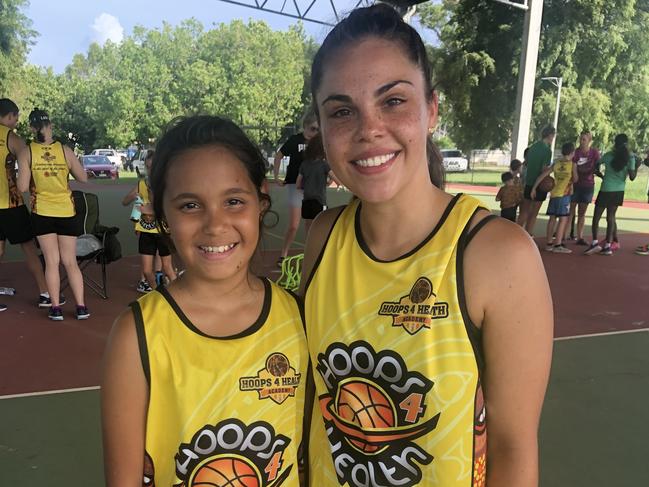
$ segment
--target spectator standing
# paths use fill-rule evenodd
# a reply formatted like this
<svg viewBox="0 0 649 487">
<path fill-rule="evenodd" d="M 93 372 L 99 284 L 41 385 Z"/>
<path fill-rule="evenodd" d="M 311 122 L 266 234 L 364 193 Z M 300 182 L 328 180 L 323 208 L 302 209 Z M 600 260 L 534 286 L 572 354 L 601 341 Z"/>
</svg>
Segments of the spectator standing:
<svg viewBox="0 0 649 487">
<path fill-rule="evenodd" d="M 503 184 L 496 195 L 495 199 L 500 202 L 501 212 L 501 217 L 505 218 L 513 222 L 516 222 L 516 215 L 517 207 L 521 200 L 521 195 L 515 183 L 514 175 L 510 171 L 502 173 L 501 178 Z"/>
<path fill-rule="evenodd" d="M 576 165 L 577 169 L 578 179 L 574 184 L 570 207 L 571 231 L 570 233 L 571 239 L 575 239 L 574 225 L 575 227 L 575 214 L 577 214 L 577 224 L 576 245 L 589 246 L 583 237 L 586 211 L 593 198 L 595 185 L 594 176 L 595 169 L 600 157 L 600 152 L 595 148 L 591 147 L 592 141 L 592 134 L 587 129 L 580 134 L 579 145 L 574 154 L 573 161 Z"/>
</svg>

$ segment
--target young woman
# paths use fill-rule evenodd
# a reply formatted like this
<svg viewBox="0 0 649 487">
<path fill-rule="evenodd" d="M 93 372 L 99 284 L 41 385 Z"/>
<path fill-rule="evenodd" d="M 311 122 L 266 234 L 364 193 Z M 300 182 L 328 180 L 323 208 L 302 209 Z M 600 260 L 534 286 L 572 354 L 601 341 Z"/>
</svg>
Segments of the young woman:
<svg viewBox="0 0 649 487">
<path fill-rule="evenodd" d="M 572 161 L 577 164 L 578 174 L 578 179 L 574 186 L 574 191 L 571 198 L 570 216 L 571 218 L 571 230 L 570 235 L 573 240 L 575 236 L 574 229 L 575 215 L 577 212 L 577 238 L 576 245 L 588 246 L 583 237 L 585 222 L 585 217 L 588 206 L 592 201 L 595 183 L 594 178 L 594 173 L 597 162 L 600 158 L 600 153 L 596 148 L 591 147 L 592 141 L 592 134 L 587 129 L 580 134 L 579 144 Z"/>
<path fill-rule="evenodd" d="M 164 235 L 160 233 L 160 230 L 153 213 L 152 196 L 148 176 L 138 179 L 137 185 L 123 198 L 122 202 L 124 206 L 130 205 L 139 197 L 142 202 L 140 209 L 140 217 L 135 224 L 135 230 L 138 235 L 138 249 L 141 259 L 142 278 L 135 289 L 143 293 L 150 292 L 156 285 L 156 273 L 154 266 L 156 254 L 160 257 L 161 268 L 170 281 L 176 280 L 176 274 L 172 261 L 171 252 Z M 154 150 L 149 150 L 146 155 L 145 164 L 147 174 L 151 174 L 152 163 L 154 154 Z"/>
<path fill-rule="evenodd" d="M 102 408 L 106 486 L 238 485 L 240 477 L 246 479 L 246 485 L 269 485 L 298 486 L 298 451 L 301 440 L 308 358 L 303 325 L 296 297 L 250 271 L 250 263 L 259 243 L 261 220 L 271 201 L 261 190 L 265 175 L 265 162 L 260 152 L 234 123 L 217 117 L 202 116 L 178 120 L 166 131 L 157 146 L 151 179 L 154 213 L 169 228 L 171 239 L 187 270 L 170 285 L 146 294 L 118 317 L 109 340 L 102 386 Z"/>
<path fill-rule="evenodd" d="M 313 62 L 311 88 L 328 162 L 338 178 L 357 198 L 346 207 L 325 211 L 314 221 L 307 243 L 303 284 L 307 333 L 320 408 L 315 408 L 311 446 L 311 475 L 322 485 L 479 486 L 537 486 L 537 428 L 550 365 L 552 342 L 552 305 L 546 277 L 536 246 L 520 227 L 489 214 L 474 198 L 460 195 L 454 197 L 442 191 L 441 158 L 428 138 L 437 123 L 437 96 L 433 89 L 425 47 L 417 33 L 389 6 L 382 4 L 354 11 L 328 34 Z"/>
<path fill-rule="evenodd" d="M 616 231 L 616 209 L 623 204 L 626 180 L 627 175 L 632 182 L 637 173 L 635 158 L 628 149 L 629 140 L 626 134 L 618 134 L 615 138 L 613 151 L 608 152 L 598 161 L 595 175 L 603 179 L 595 204 L 592 225 L 592 241 L 589 247 L 584 253 L 589 256 L 598 253 L 602 255 L 609 256 L 613 254 L 613 244 Z M 607 222 L 606 239 L 602 247 L 598 240 L 599 221 L 605 209 Z M 599 169 L 604 165 L 604 175 Z"/>
<path fill-rule="evenodd" d="M 19 162 L 18 189 L 23 192 L 31 190 L 31 217 L 32 229 L 38 240 L 45 262 L 45 277 L 51 302 L 48 316 L 51 320 L 60 321 L 64 319 L 60 299 L 60 279 L 59 266 L 61 262 L 65 268 L 73 295 L 76 302 L 76 318 L 80 320 L 89 318 L 90 314 L 85 304 L 83 278 L 76 260 L 76 238 L 81 232 L 75 218 L 75 209 L 68 181 L 70 173 L 78 181 L 87 182 L 86 172 L 71 148 L 53 139 L 51 122 L 48 113 L 35 108 L 29 115 L 30 128 L 37 139 L 29 144 L 29 150 L 19 154 Z"/>
</svg>

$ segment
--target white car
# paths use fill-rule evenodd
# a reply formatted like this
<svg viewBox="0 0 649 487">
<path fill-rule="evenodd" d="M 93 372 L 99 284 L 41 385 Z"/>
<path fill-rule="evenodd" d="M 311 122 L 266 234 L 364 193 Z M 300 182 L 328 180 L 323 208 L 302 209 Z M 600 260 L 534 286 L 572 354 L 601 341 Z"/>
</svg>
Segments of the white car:
<svg viewBox="0 0 649 487">
<path fill-rule="evenodd" d="M 138 177 L 146 176 L 147 172 L 145 164 L 146 155 L 149 149 L 140 149 L 133 158 L 130 163 L 133 169 L 136 173 Z"/>
<path fill-rule="evenodd" d="M 445 171 L 450 172 L 466 172 L 468 169 L 468 160 L 459 150 L 455 149 L 446 149 L 441 151 L 443 158 L 443 164 Z"/>
<path fill-rule="evenodd" d="M 113 149 L 96 149 L 92 151 L 91 155 L 98 155 L 105 156 L 114 164 L 120 168 L 124 167 L 123 166 L 123 161 L 117 150 Z"/>
</svg>

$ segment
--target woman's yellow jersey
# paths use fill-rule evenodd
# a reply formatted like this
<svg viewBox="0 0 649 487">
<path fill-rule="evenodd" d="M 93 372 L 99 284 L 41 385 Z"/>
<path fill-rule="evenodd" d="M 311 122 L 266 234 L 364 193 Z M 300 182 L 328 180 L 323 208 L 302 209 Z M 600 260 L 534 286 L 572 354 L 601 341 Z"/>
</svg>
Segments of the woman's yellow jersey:
<svg viewBox="0 0 649 487">
<path fill-rule="evenodd" d="M 69 169 L 61 142 L 47 144 L 33 142 L 29 144 L 31 155 L 31 168 L 32 176 L 30 188 L 32 212 L 41 216 L 56 217 L 71 217 L 75 215 L 74 203 L 68 181 L 69 177 Z"/>
<path fill-rule="evenodd" d="M 9 149 L 9 136 L 12 131 L 10 128 L 0 124 L 0 163 L 2 166 L 0 177 L 0 209 L 4 209 L 13 208 L 24 204 L 22 194 L 18 191 L 16 183 L 16 168 L 15 170 L 16 159 Z"/>
<path fill-rule="evenodd" d="M 305 393 L 309 362 L 301 312 L 296 298 L 273 283 L 264 279 L 265 295 L 263 309 L 256 323 L 240 334 L 225 338 L 207 336 L 194 326 L 164 287 L 150 293 L 132 304 L 143 366 L 149 385 L 149 402 L 147 414 L 144 485 L 193 487 L 213 485 L 298 486 L 298 449 L 302 440 Z"/>
<path fill-rule="evenodd" d="M 159 233 L 157 224 L 154 215 L 148 214 L 141 214 L 140 219 L 135 224 L 135 230 L 140 232 L 151 233 Z M 142 200 L 143 204 L 151 204 L 152 202 L 149 192 L 149 188 L 146 179 L 139 179 L 137 192 Z"/>
<path fill-rule="evenodd" d="M 314 408 L 310 449 L 311 475 L 315 486 L 416 486 L 463 487 L 484 486 L 486 477 L 486 418 L 480 382 L 482 363 L 480 330 L 469 320 L 464 297 L 462 262 L 464 248 L 468 240 L 469 221 L 481 204 L 474 198 L 458 195 L 451 202 L 433 232 L 414 249 L 396 260 L 387 262 L 375 258 L 362 238 L 359 220 L 361 204 L 357 199 L 343 210 L 333 227 L 306 287 L 305 313 L 310 354 L 314 365 L 318 407 Z"/>
</svg>

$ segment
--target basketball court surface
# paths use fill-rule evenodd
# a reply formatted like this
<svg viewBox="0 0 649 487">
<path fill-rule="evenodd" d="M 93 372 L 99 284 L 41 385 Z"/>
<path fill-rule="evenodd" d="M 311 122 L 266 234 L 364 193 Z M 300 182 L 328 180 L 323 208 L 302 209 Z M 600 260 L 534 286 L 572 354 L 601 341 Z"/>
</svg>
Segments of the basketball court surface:
<svg viewBox="0 0 649 487">
<path fill-rule="evenodd" d="M 630 487 L 649 485 L 649 463 L 646 458 L 649 428 L 649 258 L 633 254 L 635 246 L 649 242 L 649 204 L 636 204 L 619 209 L 618 220 L 622 249 L 611 257 L 579 255 L 583 247 L 568 246 L 577 252 L 571 256 L 541 252 L 552 290 L 555 309 L 555 345 L 551 378 L 543 412 L 540 431 L 541 487 Z M 138 295 L 134 290 L 139 277 L 139 262 L 128 209 L 119 203 L 134 182 L 111 185 L 88 184 L 80 189 L 100 194 L 100 222 L 121 227 L 118 237 L 125 257 L 108 266 L 110 298 L 106 301 L 86 290 L 87 302 L 93 316 L 87 321 L 74 320 L 72 302 L 64 306 L 65 322 L 53 323 L 35 305 L 37 292 L 16 248 L 10 246 L 6 261 L 0 267 L 0 286 L 14 286 L 18 291 L 14 297 L 0 296 L 9 309 L 0 315 L 0 418 L 0 486 L 103 486 L 98 383 L 103 351 L 113 319 Z M 257 271 L 274 279 L 280 276 L 274 265 L 283 234 L 283 218 L 278 226 L 267 231 Z M 474 194 L 495 210 L 494 189 L 455 185 L 448 188 L 451 193 L 462 192 Z M 272 187 L 274 208 L 282 217 L 285 213 L 283 189 Z M 330 191 L 329 202 L 332 207 L 349 201 L 350 193 Z M 298 253 L 305 240 L 301 229 L 294 247 Z M 544 235 L 545 217 L 538 221 L 536 235 Z"/>
</svg>

